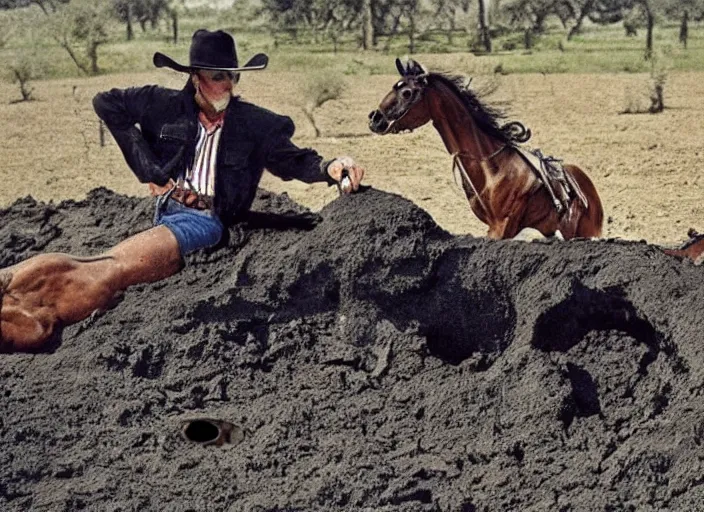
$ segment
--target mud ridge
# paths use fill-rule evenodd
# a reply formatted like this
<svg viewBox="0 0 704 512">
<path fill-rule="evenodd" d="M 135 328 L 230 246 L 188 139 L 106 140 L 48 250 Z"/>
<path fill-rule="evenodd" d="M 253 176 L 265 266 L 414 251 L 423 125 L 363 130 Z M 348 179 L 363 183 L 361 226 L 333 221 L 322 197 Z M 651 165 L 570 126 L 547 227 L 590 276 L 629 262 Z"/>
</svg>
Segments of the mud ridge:
<svg viewBox="0 0 704 512">
<path fill-rule="evenodd" d="M 259 191 L 251 219 L 232 229 L 226 247 L 192 256 L 182 272 L 164 282 L 130 288 L 115 309 L 66 329 L 50 354 L 0 356 L 0 510 L 131 510 L 318 511 L 661 510 L 695 510 L 704 499 L 701 461 L 704 457 L 704 313 L 704 270 L 643 243 L 617 241 L 522 243 L 449 236 L 420 208 L 400 196 L 373 190 L 333 201 L 315 214 L 282 195 Z M 85 201 L 44 204 L 27 197 L 0 211 L 0 268 L 47 250 L 93 255 L 150 226 L 152 201 L 95 189 Z M 244 429 L 244 439 L 238 445 L 204 446 L 188 442 L 179 434 L 184 421 L 196 417 L 222 419 Z"/>
</svg>

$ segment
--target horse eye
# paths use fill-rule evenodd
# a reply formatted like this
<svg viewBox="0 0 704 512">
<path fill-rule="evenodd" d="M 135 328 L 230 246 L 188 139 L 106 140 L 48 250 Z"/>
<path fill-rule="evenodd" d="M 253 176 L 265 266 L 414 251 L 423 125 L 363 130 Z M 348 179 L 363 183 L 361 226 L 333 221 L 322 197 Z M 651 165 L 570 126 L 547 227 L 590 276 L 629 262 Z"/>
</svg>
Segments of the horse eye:
<svg viewBox="0 0 704 512">
<path fill-rule="evenodd" d="M 410 99 L 412 95 L 412 91 L 409 89 L 403 89 L 401 92 L 401 97 L 406 100 Z"/>
</svg>

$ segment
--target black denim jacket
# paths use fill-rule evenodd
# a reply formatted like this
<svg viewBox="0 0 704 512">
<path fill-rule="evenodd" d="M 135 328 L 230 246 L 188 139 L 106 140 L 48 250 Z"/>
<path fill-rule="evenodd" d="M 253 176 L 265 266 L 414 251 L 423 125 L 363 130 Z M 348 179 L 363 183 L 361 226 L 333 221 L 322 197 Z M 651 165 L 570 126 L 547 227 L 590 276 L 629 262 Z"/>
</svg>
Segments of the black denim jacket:
<svg viewBox="0 0 704 512">
<path fill-rule="evenodd" d="M 233 97 L 227 108 L 218 150 L 215 184 L 214 211 L 226 226 L 230 226 L 249 210 L 264 169 L 285 180 L 297 179 L 308 183 L 319 182 L 335 183 L 325 172 L 327 163 L 313 149 L 297 147 L 291 140 L 295 127 L 291 119 Z M 122 151 L 129 166 L 141 182 L 151 182 L 162 185 L 174 178 L 190 164 L 194 156 L 198 130 L 198 107 L 188 86 L 180 91 L 154 86 L 145 86 L 125 89 L 114 89 L 96 95 L 93 102 L 96 113 L 106 124 Z"/>
</svg>

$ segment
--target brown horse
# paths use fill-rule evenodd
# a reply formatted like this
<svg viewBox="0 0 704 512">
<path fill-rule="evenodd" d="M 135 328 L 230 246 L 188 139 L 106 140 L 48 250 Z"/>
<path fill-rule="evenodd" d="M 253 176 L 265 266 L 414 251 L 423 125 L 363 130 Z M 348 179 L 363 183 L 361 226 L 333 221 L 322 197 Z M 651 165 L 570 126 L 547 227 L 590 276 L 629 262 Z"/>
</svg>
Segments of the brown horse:
<svg viewBox="0 0 704 512">
<path fill-rule="evenodd" d="M 666 254 L 682 258 L 689 258 L 697 265 L 704 264 L 704 234 L 698 232 L 693 229 L 689 229 L 688 234 L 690 239 L 677 249 L 662 249 Z"/>
<path fill-rule="evenodd" d="M 462 85 L 463 79 L 436 73 L 429 73 L 412 59 L 405 66 L 396 58 L 396 65 L 402 77 L 382 100 L 377 110 L 370 112 L 369 126 L 372 131 L 379 134 L 396 133 L 417 128 L 431 120 L 453 158 L 453 163 L 460 171 L 462 185 L 472 210 L 479 219 L 489 226 L 488 237 L 495 239 L 512 238 L 525 228 L 535 228 L 547 237 L 559 231 L 566 240 L 576 237 L 600 237 L 602 229 L 603 208 L 595 187 L 585 173 L 574 165 L 564 165 L 567 181 L 573 184 L 579 198 L 572 197 L 561 213 L 555 205 L 555 198 L 532 169 L 519 145 L 530 137 L 530 131 L 517 122 L 500 125 L 501 113 L 483 104 L 472 90 Z"/>
</svg>

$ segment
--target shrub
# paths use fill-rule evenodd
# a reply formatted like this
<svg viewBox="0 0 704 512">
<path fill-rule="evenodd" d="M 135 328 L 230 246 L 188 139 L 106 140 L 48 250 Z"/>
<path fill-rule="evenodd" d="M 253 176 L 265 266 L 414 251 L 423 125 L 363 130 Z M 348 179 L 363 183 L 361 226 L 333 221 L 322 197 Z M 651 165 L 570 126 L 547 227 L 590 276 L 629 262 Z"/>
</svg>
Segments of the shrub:
<svg viewBox="0 0 704 512">
<path fill-rule="evenodd" d="M 342 75 L 334 71 L 323 71 L 311 72 L 305 85 L 303 110 L 306 116 L 314 127 L 316 137 L 320 136 L 321 132 L 317 125 L 314 115 L 315 110 L 323 106 L 326 102 L 339 99 L 346 88 L 346 83 Z"/>
</svg>

